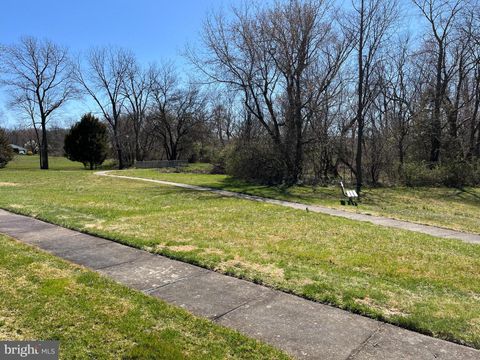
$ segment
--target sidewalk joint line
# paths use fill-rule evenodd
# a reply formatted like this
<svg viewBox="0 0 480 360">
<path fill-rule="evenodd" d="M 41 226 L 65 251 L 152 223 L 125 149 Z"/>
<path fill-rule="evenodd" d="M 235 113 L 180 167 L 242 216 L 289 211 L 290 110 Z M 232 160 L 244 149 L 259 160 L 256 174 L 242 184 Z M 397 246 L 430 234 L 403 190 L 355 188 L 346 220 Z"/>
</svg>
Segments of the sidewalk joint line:
<svg viewBox="0 0 480 360">
<path fill-rule="evenodd" d="M 208 269 L 201 269 L 201 271 L 197 274 L 188 275 L 177 279 L 173 281 L 157 286 L 148 289 L 142 290 L 143 292 L 147 294 L 151 294 L 157 290 L 177 283 L 186 280 L 206 275 L 210 274 Z"/>
<path fill-rule="evenodd" d="M 126 261 L 111 265 L 103 266 L 105 267 L 95 268 L 96 271 L 101 270 L 107 269 L 113 267 L 127 264 L 132 263 L 139 259 L 141 256 L 141 254 L 138 255 L 138 256 L 131 260 Z"/>
</svg>

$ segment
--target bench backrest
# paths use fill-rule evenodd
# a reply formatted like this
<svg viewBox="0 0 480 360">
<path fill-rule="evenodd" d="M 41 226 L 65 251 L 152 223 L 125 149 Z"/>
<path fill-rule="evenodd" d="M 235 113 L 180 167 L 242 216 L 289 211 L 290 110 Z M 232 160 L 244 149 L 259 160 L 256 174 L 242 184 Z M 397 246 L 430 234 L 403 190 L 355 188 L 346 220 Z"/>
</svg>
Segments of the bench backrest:
<svg viewBox="0 0 480 360">
<path fill-rule="evenodd" d="M 357 198 L 358 196 L 358 195 L 355 190 L 345 190 L 345 188 L 343 182 L 344 181 L 340 181 L 340 186 L 342 190 L 342 192 L 345 197 L 352 198 Z"/>
</svg>

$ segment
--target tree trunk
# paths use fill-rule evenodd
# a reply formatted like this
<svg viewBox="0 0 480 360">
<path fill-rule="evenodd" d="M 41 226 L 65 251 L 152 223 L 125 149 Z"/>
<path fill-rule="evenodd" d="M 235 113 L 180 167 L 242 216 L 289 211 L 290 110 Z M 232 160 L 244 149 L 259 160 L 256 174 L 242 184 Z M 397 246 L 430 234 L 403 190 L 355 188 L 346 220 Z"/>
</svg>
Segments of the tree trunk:
<svg viewBox="0 0 480 360">
<path fill-rule="evenodd" d="M 40 168 L 45 170 L 49 169 L 48 152 L 48 145 L 47 136 L 46 125 L 44 120 L 42 120 L 42 126 L 41 124 L 42 132 L 42 141 L 40 145 Z"/>
<path fill-rule="evenodd" d="M 117 155 L 118 161 L 118 165 L 119 169 L 123 169 L 125 167 L 124 165 L 122 151 L 120 143 L 118 137 L 117 129 L 115 127 L 114 132 L 114 138 Z"/>
<path fill-rule="evenodd" d="M 364 0 L 361 1 L 360 18 L 360 30 L 359 37 L 358 60 L 358 78 L 357 101 L 358 101 L 356 119 L 357 117 L 357 141 L 356 164 L 356 189 L 358 196 L 360 194 L 363 183 L 362 168 L 362 147 L 364 128 L 364 111 L 363 96 L 364 88 L 363 90 L 364 82 L 363 55 L 364 29 Z"/>
<path fill-rule="evenodd" d="M 442 80 L 443 58 L 444 52 L 443 48 L 443 44 L 439 44 L 439 52 L 436 67 L 436 82 L 434 98 L 434 108 L 432 112 L 430 135 L 431 144 L 430 155 L 430 161 L 432 166 L 438 162 L 440 158 L 441 136 L 441 121 L 440 117 L 441 115 L 442 93 Z"/>
<path fill-rule="evenodd" d="M 143 160 L 140 151 L 140 129 L 138 123 L 138 119 L 136 125 L 134 125 L 135 139 L 135 155 L 134 162 Z"/>
<path fill-rule="evenodd" d="M 169 160 L 177 160 L 178 155 L 177 146 L 176 144 L 172 144 L 171 152 L 171 156 Z"/>
<path fill-rule="evenodd" d="M 475 156 L 479 155 L 475 145 L 475 136 L 478 129 L 479 131 L 479 123 L 477 123 L 477 118 L 479 113 L 480 107 L 480 74 L 477 74 L 475 78 L 476 82 L 475 91 L 476 89 L 474 107 L 472 116 L 470 122 L 469 146 L 469 150 L 467 155 L 467 159 L 470 160 Z"/>
<path fill-rule="evenodd" d="M 139 140 L 137 136 L 135 144 L 135 161 L 139 161 L 143 160 L 142 157 L 140 150 Z"/>
<path fill-rule="evenodd" d="M 117 150 L 118 164 L 119 169 L 124 169 L 125 165 L 124 166 L 123 156 L 121 148 L 117 145 Z"/>
<path fill-rule="evenodd" d="M 398 169 L 399 175 L 402 175 L 404 166 L 404 159 L 405 155 L 404 146 L 404 138 L 402 134 L 401 136 L 398 143 L 398 150 L 399 162 Z"/>
<path fill-rule="evenodd" d="M 475 110 L 472 117 L 470 125 L 469 136 L 469 149 L 467 154 L 467 158 L 468 160 L 472 160 L 474 156 L 476 156 L 477 155 L 475 149 L 475 137 L 477 130 L 477 128 L 476 119 L 478 111 L 478 107 L 476 104 Z"/>
<path fill-rule="evenodd" d="M 474 155 L 478 158 L 480 158 L 480 130 L 478 130 L 477 133 L 477 142 L 475 148 Z"/>
</svg>

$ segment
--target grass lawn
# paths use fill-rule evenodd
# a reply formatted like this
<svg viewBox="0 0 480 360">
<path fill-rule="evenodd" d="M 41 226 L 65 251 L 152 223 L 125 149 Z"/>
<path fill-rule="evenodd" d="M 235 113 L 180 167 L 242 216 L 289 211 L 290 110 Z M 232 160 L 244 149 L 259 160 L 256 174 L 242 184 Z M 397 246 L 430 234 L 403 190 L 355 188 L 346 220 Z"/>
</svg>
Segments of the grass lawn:
<svg viewBox="0 0 480 360">
<path fill-rule="evenodd" d="M 480 348 L 480 246 L 360 222 L 245 200 L 221 197 L 212 193 L 198 192 L 139 181 L 101 177 L 63 159 L 52 159 L 52 171 L 22 168 L 22 158 L 0 171 L 0 207 L 33 216 L 69 227 L 100 235 L 134 246 L 261 283 L 319 301 L 330 304 L 442 338 Z"/>
<path fill-rule="evenodd" d="M 186 359 L 283 359 L 288 357 L 273 348 L 202 319 L 197 318 L 183 310 L 120 285 L 93 272 L 69 263 L 0 235 L 0 340 L 45 339 L 60 340 L 60 354 L 62 359 Z"/>
<path fill-rule="evenodd" d="M 190 184 L 222 189 L 278 199 L 311 204 L 317 204 L 339 209 L 389 217 L 397 219 L 410 221 L 480 234 L 480 188 L 466 188 L 462 189 L 446 188 L 412 188 L 406 187 L 384 188 L 365 188 L 362 199 L 358 207 L 346 206 L 341 206 L 339 202 L 341 195 L 339 187 L 317 187 L 297 186 L 286 189 L 278 187 L 271 187 L 252 184 L 237 180 L 224 175 L 196 174 L 186 174 L 187 168 L 180 173 L 161 171 L 154 169 L 139 169 L 123 171 L 122 174 Z M 206 164 L 202 164 L 205 169 Z"/>
</svg>

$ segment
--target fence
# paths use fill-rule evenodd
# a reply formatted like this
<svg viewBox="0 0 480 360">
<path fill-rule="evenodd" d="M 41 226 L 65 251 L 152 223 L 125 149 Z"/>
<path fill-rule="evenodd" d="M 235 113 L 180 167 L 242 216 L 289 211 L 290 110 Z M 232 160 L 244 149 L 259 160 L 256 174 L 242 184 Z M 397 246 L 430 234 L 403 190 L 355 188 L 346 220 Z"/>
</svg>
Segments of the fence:
<svg viewBox="0 0 480 360">
<path fill-rule="evenodd" d="M 135 167 L 138 168 L 158 168 L 177 167 L 181 167 L 187 165 L 188 161 L 184 160 L 152 160 L 150 161 L 139 161 L 135 162 Z"/>
</svg>

